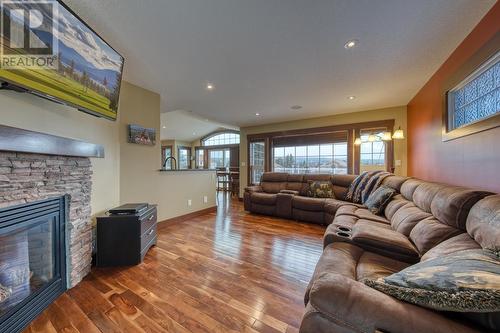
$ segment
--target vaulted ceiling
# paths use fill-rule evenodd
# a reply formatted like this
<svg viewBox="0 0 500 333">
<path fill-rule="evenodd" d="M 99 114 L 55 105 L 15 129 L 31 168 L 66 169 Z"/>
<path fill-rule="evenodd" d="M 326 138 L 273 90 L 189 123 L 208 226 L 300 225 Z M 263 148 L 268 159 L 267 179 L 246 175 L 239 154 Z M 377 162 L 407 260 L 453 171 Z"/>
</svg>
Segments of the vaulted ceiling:
<svg viewBox="0 0 500 333">
<path fill-rule="evenodd" d="M 241 126 L 251 125 L 407 104 L 416 93 L 494 4 L 493 0 L 198 0 L 66 0 L 65 2 L 105 39 L 125 56 L 125 80 L 162 94 L 162 112 L 185 110 L 215 121 Z M 344 44 L 352 38 L 359 41 L 353 49 L 345 49 Z M 212 91 L 206 89 L 208 83 L 215 85 Z M 302 106 L 297 111 L 290 108 L 295 105 Z"/>
</svg>

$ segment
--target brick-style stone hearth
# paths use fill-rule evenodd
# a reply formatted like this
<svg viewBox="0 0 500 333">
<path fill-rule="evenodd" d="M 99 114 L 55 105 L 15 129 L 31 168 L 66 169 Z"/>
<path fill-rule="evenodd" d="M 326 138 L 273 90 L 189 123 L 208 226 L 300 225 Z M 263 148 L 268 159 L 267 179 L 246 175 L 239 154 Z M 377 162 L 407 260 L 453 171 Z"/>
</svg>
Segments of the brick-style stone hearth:
<svg viewBox="0 0 500 333">
<path fill-rule="evenodd" d="M 67 231 L 69 242 L 67 246 L 69 287 L 73 287 L 79 282 L 90 272 L 92 251 L 92 229 L 90 200 L 91 194 L 91 180 L 92 172 L 90 159 L 85 157 L 68 157 L 21 153 L 5 152 L 0 151 L 0 208 L 50 198 L 66 195 L 70 196 L 69 209 L 69 221 L 67 221 Z"/>
</svg>

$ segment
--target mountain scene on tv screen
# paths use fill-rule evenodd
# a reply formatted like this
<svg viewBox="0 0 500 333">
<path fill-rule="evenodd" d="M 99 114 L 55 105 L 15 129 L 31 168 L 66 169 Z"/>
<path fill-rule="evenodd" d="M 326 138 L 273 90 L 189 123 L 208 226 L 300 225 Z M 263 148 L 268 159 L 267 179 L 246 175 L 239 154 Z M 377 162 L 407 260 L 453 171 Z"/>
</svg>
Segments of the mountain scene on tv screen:
<svg viewBox="0 0 500 333">
<path fill-rule="evenodd" d="M 119 94 L 122 72 L 123 58 L 77 18 L 62 6 L 54 2 L 59 7 L 54 17 L 54 28 L 57 32 L 58 51 L 56 57 L 57 64 L 56 69 L 47 68 L 43 69 L 14 69 L 10 70 L 0 69 L 0 76 L 12 82 L 17 83 L 29 89 L 36 90 L 89 111 L 115 119 L 117 114 Z M 52 45 L 53 37 L 53 32 L 50 25 L 43 24 L 35 29 L 30 29 L 31 38 L 35 38 L 46 45 Z M 44 18 L 43 22 L 49 22 L 52 13 L 44 12 L 44 8 L 40 7 L 39 11 Z M 6 42 L 2 35 L 2 43 Z"/>
</svg>

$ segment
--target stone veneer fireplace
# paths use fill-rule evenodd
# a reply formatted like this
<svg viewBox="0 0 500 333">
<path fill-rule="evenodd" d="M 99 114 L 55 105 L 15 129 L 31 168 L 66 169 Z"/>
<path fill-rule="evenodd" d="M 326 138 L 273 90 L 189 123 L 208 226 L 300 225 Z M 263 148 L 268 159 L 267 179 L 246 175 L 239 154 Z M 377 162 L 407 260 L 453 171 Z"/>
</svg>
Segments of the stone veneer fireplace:
<svg viewBox="0 0 500 333">
<path fill-rule="evenodd" d="M 90 157 L 105 157 L 102 146 L 70 139 L 0 125 L 0 332 L 18 332 L 59 295 L 65 290 L 74 286 L 90 272 L 92 256 L 92 227 L 90 202 L 92 182 L 92 170 Z"/>
<path fill-rule="evenodd" d="M 68 287 L 72 287 L 82 280 L 90 271 L 92 252 L 92 229 L 90 199 L 92 180 L 91 162 L 89 158 L 56 156 L 23 153 L 5 152 L 0 152 L 0 208 L 69 195 L 69 208 L 67 226 L 67 264 Z"/>
</svg>

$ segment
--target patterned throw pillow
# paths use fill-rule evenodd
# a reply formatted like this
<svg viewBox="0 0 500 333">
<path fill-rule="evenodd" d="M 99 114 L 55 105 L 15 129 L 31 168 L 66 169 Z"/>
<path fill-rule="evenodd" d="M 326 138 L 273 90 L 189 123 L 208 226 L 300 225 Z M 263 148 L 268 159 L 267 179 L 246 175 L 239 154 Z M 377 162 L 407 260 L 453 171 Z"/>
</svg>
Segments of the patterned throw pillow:
<svg viewBox="0 0 500 333">
<path fill-rule="evenodd" d="M 382 215 L 387 205 L 395 194 L 397 192 L 393 189 L 385 186 L 381 186 L 370 195 L 364 205 L 374 214 L 378 215 Z"/>
<path fill-rule="evenodd" d="M 0 303 L 4 302 L 6 300 L 10 297 L 12 293 L 12 289 L 4 286 L 0 284 Z"/>
<path fill-rule="evenodd" d="M 335 198 L 333 187 L 332 183 L 329 181 L 309 181 L 307 193 L 308 198 L 309 197 L 320 198 Z"/>
<path fill-rule="evenodd" d="M 496 253 L 489 250 L 475 249 L 459 251 L 455 253 L 418 263 L 390 276 L 374 280 L 367 280 L 363 282 L 371 287 L 403 301 L 429 308 L 442 311 L 465 312 L 496 313 L 500 312 L 500 260 Z"/>
</svg>

